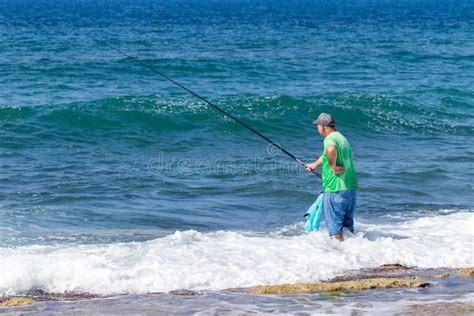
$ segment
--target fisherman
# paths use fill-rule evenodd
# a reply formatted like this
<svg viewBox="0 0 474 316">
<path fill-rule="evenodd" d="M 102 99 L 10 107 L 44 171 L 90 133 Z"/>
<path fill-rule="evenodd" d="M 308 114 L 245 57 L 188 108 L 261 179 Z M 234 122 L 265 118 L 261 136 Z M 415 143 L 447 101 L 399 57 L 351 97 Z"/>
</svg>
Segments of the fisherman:
<svg viewBox="0 0 474 316">
<path fill-rule="evenodd" d="M 321 113 L 313 123 L 317 128 L 319 133 L 324 139 L 324 150 L 322 155 L 314 162 L 305 166 L 307 171 L 312 172 L 322 166 L 323 200 L 323 208 L 329 233 L 331 237 L 341 241 L 345 240 L 342 233 L 344 226 L 354 234 L 354 223 L 353 218 L 356 201 L 356 190 L 358 185 L 357 178 L 352 158 L 352 151 L 349 142 L 341 133 L 336 130 L 336 123 L 331 114 Z"/>
</svg>

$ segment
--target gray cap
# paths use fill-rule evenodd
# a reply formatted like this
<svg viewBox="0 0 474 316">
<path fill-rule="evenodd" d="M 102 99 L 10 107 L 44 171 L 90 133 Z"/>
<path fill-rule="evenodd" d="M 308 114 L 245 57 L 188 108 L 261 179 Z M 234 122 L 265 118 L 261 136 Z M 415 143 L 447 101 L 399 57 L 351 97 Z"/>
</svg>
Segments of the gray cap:
<svg viewBox="0 0 474 316">
<path fill-rule="evenodd" d="M 331 114 L 325 113 L 321 113 L 316 120 L 313 121 L 313 124 L 318 125 L 333 127 L 335 127 L 336 123 Z"/>
</svg>

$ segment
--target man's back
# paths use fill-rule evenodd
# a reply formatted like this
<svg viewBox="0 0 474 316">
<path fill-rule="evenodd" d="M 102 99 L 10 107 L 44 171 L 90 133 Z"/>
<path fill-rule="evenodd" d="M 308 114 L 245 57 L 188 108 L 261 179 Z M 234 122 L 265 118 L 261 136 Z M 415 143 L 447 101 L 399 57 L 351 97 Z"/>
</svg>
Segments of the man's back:
<svg viewBox="0 0 474 316">
<path fill-rule="evenodd" d="M 344 136 L 340 132 L 334 131 L 324 139 L 323 166 L 323 170 L 322 174 L 323 178 L 323 186 L 325 192 L 335 192 L 347 190 L 352 190 L 356 189 L 358 184 L 355 169 L 352 158 L 352 152 L 350 144 Z M 329 145 L 334 145 L 337 150 L 337 158 L 336 162 L 338 166 L 344 167 L 345 171 L 337 175 L 331 170 L 331 166 L 327 157 L 326 150 Z"/>
</svg>

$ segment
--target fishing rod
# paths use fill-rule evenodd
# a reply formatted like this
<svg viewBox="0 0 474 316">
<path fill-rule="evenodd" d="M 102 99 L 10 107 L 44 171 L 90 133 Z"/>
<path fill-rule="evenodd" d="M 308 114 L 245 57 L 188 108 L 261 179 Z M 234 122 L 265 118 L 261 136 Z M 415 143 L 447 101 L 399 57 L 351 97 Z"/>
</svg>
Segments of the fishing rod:
<svg viewBox="0 0 474 316">
<path fill-rule="evenodd" d="M 291 158 L 301 165 L 306 168 L 306 164 L 281 146 L 247 124 L 231 114 L 221 108 L 210 101 L 191 90 L 181 84 L 173 79 L 164 74 L 138 59 L 104 42 L 102 42 L 103 45 L 138 63 L 139 64 L 158 75 L 186 91 L 197 98 L 203 101 L 212 107 L 216 110 L 222 113 L 226 116 L 237 122 L 247 129 L 254 133 L 266 141 L 273 146 L 277 148 Z M 321 178 L 321 176 L 317 171 L 313 171 L 314 174 Z"/>
</svg>

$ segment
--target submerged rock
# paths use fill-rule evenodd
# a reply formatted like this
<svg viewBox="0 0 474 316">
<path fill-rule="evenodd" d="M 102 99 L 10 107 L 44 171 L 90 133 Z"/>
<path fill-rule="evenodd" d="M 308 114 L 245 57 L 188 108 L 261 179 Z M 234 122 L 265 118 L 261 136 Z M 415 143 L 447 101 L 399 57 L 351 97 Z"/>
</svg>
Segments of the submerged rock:
<svg viewBox="0 0 474 316">
<path fill-rule="evenodd" d="M 413 305 L 407 310 L 395 315 L 404 315 L 406 316 L 411 315 L 415 316 L 422 315 L 453 315 L 464 314 L 466 315 L 474 313 L 474 303 L 470 302 L 445 302 L 441 303 L 429 304 L 417 305 Z"/>
<path fill-rule="evenodd" d="M 437 274 L 427 275 L 424 277 L 429 278 L 444 278 L 449 277 L 449 273 L 440 273 L 442 274 Z"/>
<path fill-rule="evenodd" d="M 0 307 L 10 307 L 21 306 L 30 305 L 36 302 L 32 298 L 24 297 L 15 297 L 6 300 L 2 302 L 0 302 Z"/>
<path fill-rule="evenodd" d="M 371 278 L 365 279 L 347 281 L 335 282 L 310 283 L 302 284 L 290 284 L 261 286 L 256 286 L 251 288 L 254 293 L 261 294 L 275 294 L 298 293 L 323 292 L 335 292 L 345 290 L 360 290 L 380 288 L 409 287 L 413 288 L 424 287 L 431 285 L 427 282 L 415 281 L 411 278 Z"/>
</svg>

